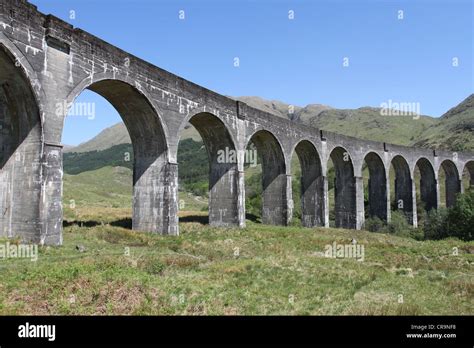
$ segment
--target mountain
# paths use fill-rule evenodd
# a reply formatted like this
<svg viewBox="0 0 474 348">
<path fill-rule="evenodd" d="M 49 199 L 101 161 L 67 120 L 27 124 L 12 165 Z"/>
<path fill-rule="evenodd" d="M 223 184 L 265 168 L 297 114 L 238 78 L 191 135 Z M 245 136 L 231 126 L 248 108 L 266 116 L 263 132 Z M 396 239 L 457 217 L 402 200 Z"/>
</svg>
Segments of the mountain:
<svg viewBox="0 0 474 348">
<path fill-rule="evenodd" d="M 301 107 L 297 106 L 292 106 L 290 109 L 290 104 L 275 100 L 266 100 L 260 97 L 254 96 L 244 96 L 240 97 L 230 97 L 230 98 L 241 101 L 245 103 L 254 108 L 259 109 L 283 118 L 293 119 L 294 115 L 302 109 Z"/>
<path fill-rule="evenodd" d="M 105 129 L 96 136 L 90 140 L 79 145 L 75 147 L 69 147 L 64 149 L 65 153 L 77 152 L 78 153 L 93 151 L 98 151 L 105 150 L 112 147 L 116 145 L 125 144 L 130 144 L 131 142 L 130 137 L 128 131 L 123 123 L 119 123 Z"/>
<path fill-rule="evenodd" d="M 459 104 L 448 111 L 440 117 L 438 122 L 427 129 L 414 143 L 416 146 L 437 148 L 456 151 L 474 151 L 474 94 L 472 94 Z"/>
<path fill-rule="evenodd" d="M 414 117 L 406 116 L 384 116 L 380 108 L 366 107 L 355 109 L 337 109 L 321 104 L 311 104 L 304 107 L 291 105 L 280 101 L 263 99 L 259 97 L 249 96 L 233 98 L 242 101 L 253 107 L 269 112 L 277 116 L 337 133 L 369 140 L 380 141 L 402 145 L 410 145 L 455 150 L 474 151 L 474 94 L 461 103 L 451 109 L 438 119 L 427 116 Z M 78 153 L 106 149 L 119 144 L 130 143 L 130 138 L 124 124 L 120 123 L 106 129 L 89 141 L 75 147 L 65 149 L 66 153 L 76 152 Z M 183 131 L 181 139 L 192 139 L 196 141 L 200 141 L 200 136 L 194 128 L 190 126 Z"/>
<path fill-rule="evenodd" d="M 269 112 L 278 116 L 325 130 L 369 140 L 393 143 L 403 145 L 409 145 L 423 133 L 423 132 L 438 121 L 436 119 L 428 116 L 423 116 L 415 118 L 407 116 L 383 116 L 380 108 L 364 107 L 357 109 L 336 109 L 326 105 L 320 104 L 310 104 L 304 107 L 294 106 L 294 113 L 289 113 L 291 105 L 278 101 L 273 100 L 269 101 L 258 97 L 236 97 L 235 99 L 242 101 L 253 107 Z"/>
<path fill-rule="evenodd" d="M 435 118 L 424 116 L 417 117 L 407 116 L 382 116 L 380 108 L 363 107 L 355 110 L 349 109 L 331 109 L 322 111 L 318 116 L 309 119 L 309 124 L 315 127 L 340 134 L 357 137 L 363 139 L 391 143 L 401 145 L 410 145 L 431 126 L 437 122 Z"/>
<path fill-rule="evenodd" d="M 77 146 L 72 146 L 68 145 L 63 148 L 64 153 L 84 153 L 94 151 L 101 151 L 123 144 L 131 144 L 131 140 L 127 129 L 122 122 L 105 129 L 92 139 Z M 196 141 L 201 141 L 201 137 L 193 126 L 188 126 L 183 130 L 181 138 L 182 140 L 187 139 L 192 139 Z"/>
</svg>

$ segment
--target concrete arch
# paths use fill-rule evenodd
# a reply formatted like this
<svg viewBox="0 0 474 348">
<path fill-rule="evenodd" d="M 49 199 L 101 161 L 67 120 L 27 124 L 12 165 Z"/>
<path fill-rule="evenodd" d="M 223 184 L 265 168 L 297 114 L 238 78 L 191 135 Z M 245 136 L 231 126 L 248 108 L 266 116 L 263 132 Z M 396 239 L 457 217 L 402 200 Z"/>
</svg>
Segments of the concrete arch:
<svg viewBox="0 0 474 348">
<path fill-rule="evenodd" d="M 218 226 L 239 225 L 239 204 L 238 189 L 239 173 L 238 168 L 239 154 L 232 136 L 224 122 L 214 114 L 208 112 L 194 113 L 188 120 L 196 129 L 200 134 L 206 148 L 209 160 L 209 221 L 211 225 Z"/>
<path fill-rule="evenodd" d="M 388 221 L 389 207 L 388 201 L 387 178 L 385 164 L 380 156 L 374 152 L 369 152 L 364 156 L 364 160 L 369 170 L 368 192 L 369 206 L 369 210 L 368 212 L 370 217 L 377 217 L 385 221 Z"/>
<path fill-rule="evenodd" d="M 247 148 L 251 141 L 256 146 L 262 166 L 262 186 L 263 190 L 262 197 L 263 202 L 262 213 L 262 222 L 266 224 L 281 225 L 286 225 L 292 213 L 291 208 L 288 204 L 291 196 L 291 177 L 287 177 L 286 172 L 286 164 L 284 152 L 280 143 L 273 133 L 266 130 L 259 130 L 252 134 L 247 143 Z"/>
<path fill-rule="evenodd" d="M 252 132 L 247 134 L 244 143 L 244 149 L 246 149 L 256 134 L 262 133 L 261 134 L 267 133 L 271 136 L 272 144 L 276 145 L 275 150 L 279 150 L 274 153 L 281 153 L 283 157 L 286 173 L 287 175 L 291 175 L 291 171 L 290 173 L 289 170 L 291 166 L 290 161 L 291 159 L 288 158 L 288 154 L 287 150 L 283 144 L 283 143 L 276 134 L 272 131 L 265 128 L 258 128 Z"/>
<path fill-rule="evenodd" d="M 165 125 L 161 122 L 161 118 L 156 108 L 144 90 L 126 79 L 118 78 L 109 79 L 109 74 L 97 74 L 94 79 L 88 79 L 78 84 L 67 98 L 67 107 L 71 106 L 75 99 L 86 89 L 90 90 L 98 94 L 108 101 L 117 111 L 121 117 L 129 133 L 134 153 L 133 176 L 133 212 L 132 225 L 133 229 L 167 234 L 174 233 L 168 229 L 175 218 L 174 213 L 177 209 L 177 201 L 176 196 L 177 184 L 173 178 L 177 176 L 177 166 L 169 163 L 169 150 Z"/>
<path fill-rule="evenodd" d="M 333 147 L 329 157 L 333 162 L 335 170 L 334 192 L 335 204 L 335 221 L 336 227 L 357 229 L 357 221 L 356 182 L 354 174 L 354 168 L 352 158 L 347 150 L 341 146 Z"/>
<path fill-rule="evenodd" d="M 420 197 L 425 206 L 425 210 L 428 211 L 438 208 L 438 194 L 437 175 L 431 162 L 425 157 L 420 157 L 416 162 L 415 167 L 418 167 L 420 174 Z"/>
<path fill-rule="evenodd" d="M 407 160 L 403 156 L 398 154 L 393 157 L 390 164 L 393 166 L 395 173 L 394 201 L 392 203 L 393 210 L 403 212 L 409 223 L 414 224 L 416 223 L 416 211 L 414 211 L 414 198 L 415 200 L 413 180 L 410 167 Z"/>
<path fill-rule="evenodd" d="M 108 81 L 113 83 L 114 81 L 123 83 L 123 86 L 129 86 L 133 91 L 136 96 L 141 95 L 143 101 L 147 102 L 152 110 L 154 115 L 157 117 L 164 139 L 169 139 L 169 131 L 166 123 L 163 118 L 163 114 L 159 107 L 148 92 L 137 82 L 129 77 L 123 76 L 117 73 L 109 72 L 95 73 L 92 78 L 90 77 L 85 78 L 81 81 L 71 90 L 66 98 L 66 105 L 71 106 L 77 98 L 84 90 L 88 89 L 93 91 L 100 95 L 110 102 L 108 97 L 104 95 L 98 90 L 94 90 L 93 86 L 97 86 L 100 82 L 104 83 Z M 169 147 L 167 143 L 167 158 L 170 158 Z M 115 106 L 111 101 L 111 105 Z M 64 115 L 63 121 L 66 115 Z"/>
<path fill-rule="evenodd" d="M 362 156 L 360 156 L 361 161 L 354 161 L 354 168 L 355 174 L 356 176 L 364 174 L 363 173 L 363 169 L 365 161 L 367 156 L 372 155 L 376 156 L 381 162 L 382 163 L 387 176 L 388 176 L 389 169 L 390 167 L 390 163 L 386 163 L 386 161 L 383 156 L 379 151 L 375 150 L 368 150 L 364 152 Z"/>
<path fill-rule="evenodd" d="M 465 170 L 466 172 L 466 169 L 469 175 L 469 185 L 470 187 L 474 186 L 474 161 L 469 161 L 464 165 L 462 173 L 464 174 Z"/>
<path fill-rule="evenodd" d="M 227 133 L 230 137 L 235 148 L 237 149 L 239 148 L 237 140 L 234 133 L 227 123 L 218 116 L 213 112 L 209 111 L 207 107 L 199 107 L 192 109 L 189 113 L 181 122 L 178 129 L 178 137 L 177 141 L 179 142 L 181 138 L 181 134 L 187 125 L 194 116 L 201 114 L 208 114 L 212 115 L 221 122 L 226 129 Z"/>
<path fill-rule="evenodd" d="M 41 187 L 42 168 L 41 159 L 43 152 L 43 132 L 39 82 L 25 57 L 1 34 L 0 39 L 0 236 L 5 237 L 21 236 L 23 240 L 41 243 L 41 196 L 42 192 Z M 20 210 L 15 202 L 22 202 Z"/>
<path fill-rule="evenodd" d="M 337 142 L 332 145 L 333 146 L 328 146 L 326 153 L 327 156 L 325 160 L 327 162 L 331 159 L 331 155 L 335 151 L 333 150 L 342 149 L 344 154 L 345 152 L 352 163 L 354 174 L 356 170 L 357 169 L 354 162 L 355 157 L 348 148 L 347 146 L 342 143 Z M 326 164 L 326 168 L 328 168 L 327 163 Z"/>
<path fill-rule="evenodd" d="M 456 164 L 450 160 L 444 160 L 441 164 L 440 168 L 445 171 L 445 189 L 446 203 L 446 207 L 450 207 L 454 205 L 456 198 L 457 194 L 461 193 L 461 189 L 462 183 L 461 176 L 458 171 Z"/>
<path fill-rule="evenodd" d="M 17 69 L 21 69 L 24 75 L 28 80 L 40 112 L 40 124 L 43 135 L 44 120 L 43 107 L 43 103 L 46 98 L 44 91 L 41 87 L 41 84 L 36 72 L 30 63 L 27 57 L 18 49 L 16 45 L 11 42 L 4 34 L 0 32 L 0 50 L 4 49 L 3 50 L 9 54 L 12 60 L 16 63 L 15 66 Z"/>
<path fill-rule="evenodd" d="M 325 226 L 325 207 L 324 184 L 324 178 L 322 174 L 322 168 L 320 156 L 316 148 L 312 142 L 308 140 L 300 140 L 294 147 L 292 151 L 290 161 L 295 152 L 298 157 L 301 168 L 301 178 L 300 182 L 301 188 L 301 195 L 302 225 L 306 227 L 321 226 Z"/>
</svg>

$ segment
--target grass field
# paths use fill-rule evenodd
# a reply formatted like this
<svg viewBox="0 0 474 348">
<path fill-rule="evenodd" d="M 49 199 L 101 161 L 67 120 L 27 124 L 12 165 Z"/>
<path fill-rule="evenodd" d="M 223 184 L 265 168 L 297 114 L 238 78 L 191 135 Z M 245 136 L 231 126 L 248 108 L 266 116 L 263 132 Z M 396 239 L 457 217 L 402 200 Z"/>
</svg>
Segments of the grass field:
<svg viewBox="0 0 474 348">
<path fill-rule="evenodd" d="M 76 215 L 74 223 L 65 225 L 63 247 L 40 247 L 38 260 L 34 262 L 28 259 L 8 259 L 0 261 L 0 314 L 175 314 L 184 315 L 225 314 L 253 315 L 262 314 L 358 314 L 371 315 L 474 314 L 474 281 L 473 276 L 474 244 L 452 240 L 419 242 L 415 240 L 368 232 L 333 229 L 309 229 L 297 227 L 271 227 L 249 222 L 246 229 L 215 229 L 203 224 L 203 213 L 182 213 L 187 222 L 180 223 L 181 235 L 177 237 L 167 237 L 129 230 L 120 226 L 131 217 L 129 208 L 84 208 Z M 365 248 L 364 260 L 328 258 L 321 254 L 328 243 L 348 244 L 353 237 Z"/>
<path fill-rule="evenodd" d="M 131 231 L 131 177 L 129 169 L 106 167 L 93 172 L 85 172 L 74 176 L 64 175 L 64 208 L 65 214 L 64 245 L 60 247 L 39 247 L 39 259 L 35 263 L 29 259 L 0 259 L 0 314 L 102 314 L 251 315 L 279 314 L 328 315 L 381 315 L 474 314 L 474 242 L 464 242 L 454 239 L 422 242 L 390 235 L 359 231 L 336 229 L 267 226 L 248 221 L 245 229 L 215 229 L 206 224 L 206 201 L 181 191 L 180 199 L 184 201 L 179 237 L 162 236 L 148 233 Z M 325 247 L 335 242 L 339 245 L 350 245 L 353 238 L 365 249 L 363 262 L 352 258 L 329 258 L 324 256 Z M 8 241 L 0 239 L 0 246 Z"/>
</svg>

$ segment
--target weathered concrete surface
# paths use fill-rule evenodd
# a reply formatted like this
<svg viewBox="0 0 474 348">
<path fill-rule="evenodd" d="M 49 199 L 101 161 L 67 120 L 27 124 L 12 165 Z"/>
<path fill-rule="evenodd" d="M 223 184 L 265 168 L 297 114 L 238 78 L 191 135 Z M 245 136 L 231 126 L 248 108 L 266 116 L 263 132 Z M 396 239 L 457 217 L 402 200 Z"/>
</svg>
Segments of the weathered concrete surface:
<svg viewBox="0 0 474 348">
<path fill-rule="evenodd" d="M 0 181 L 0 236 L 17 236 L 40 243 L 62 244 L 62 130 L 67 109 L 59 111 L 58 106 L 71 103 L 86 89 L 94 90 L 108 100 L 119 112 L 130 133 L 135 154 L 133 220 L 133 229 L 178 235 L 178 180 L 177 149 L 181 132 L 190 121 L 202 135 L 210 160 L 210 223 L 217 226 L 245 226 L 245 195 L 243 154 L 251 140 L 259 151 L 263 169 L 263 222 L 286 225 L 291 220 L 293 205 L 291 186 L 291 159 L 296 153 L 302 166 L 302 190 L 303 224 L 308 227 L 329 224 L 327 163 L 332 160 L 336 168 L 336 222 L 339 227 L 363 228 L 365 215 L 362 169 L 366 162 L 371 175 L 369 187 L 369 214 L 384 219 L 390 219 L 390 165 L 394 166 L 396 174 L 395 197 L 398 209 L 404 211 L 413 225 L 417 225 L 415 188 L 419 186 L 422 193 L 421 198 L 429 210 L 439 206 L 438 173 L 442 167 L 446 172 L 447 202 L 451 206 L 455 192 L 463 191 L 460 174 L 466 167 L 474 184 L 474 155 L 466 153 L 454 153 L 406 147 L 357 139 L 319 130 L 271 115 L 208 90 L 150 64 L 54 17 L 38 12 L 35 6 L 21 0 L 0 0 L 0 122 L 1 126 Z M 219 161 L 218 151 L 235 149 L 239 154 L 236 161 Z M 420 169 L 421 182 L 414 182 L 415 167 Z"/>
</svg>

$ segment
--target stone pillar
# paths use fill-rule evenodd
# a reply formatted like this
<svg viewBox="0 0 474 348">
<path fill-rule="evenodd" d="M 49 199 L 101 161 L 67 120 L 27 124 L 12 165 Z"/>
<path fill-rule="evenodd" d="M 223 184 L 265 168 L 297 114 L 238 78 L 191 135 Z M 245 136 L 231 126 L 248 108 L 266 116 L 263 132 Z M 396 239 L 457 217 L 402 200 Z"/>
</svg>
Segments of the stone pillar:
<svg viewBox="0 0 474 348">
<path fill-rule="evenodd" d="M 238 175 L 237 184 L 237 188 L 238 210 L 238 223 L 239 227 L 244 228 L 245 228 L 246 224 L 245 197 L 245 175 L 244 171 L 239 171 L 237 173 Z"/>
<path fill-rule="evenodd" d="M 334 184 L 335 210 L 335 224 L 337 228 L 355 229 L 360 228 L 360 222 L 364 220 L 359 218 L 360 211 L 360 202 L 357 196 L 358 188 L 357 190 L 356 178 L 350 172 L 346 172 L 342 170 L 338 171 L 336 169 L 336 176 Z M 362 203 L 363 201 L 363 189 L 362 191 Z"/>
<path fill-rule="evenodd" d="M 209 223 L 213 226 L 230 226 L 234 225 L 239 226 L 239 193 L 238 186 L 239 174 L 236 165 L 231 163 L 223 163 L 213 162 L 210 169 L 209 206 Z"/>
<path fill-rule="evenodd" d="M 40 237 L 37 242 L 41 244 L 54 245 L 61 245 L 63 240 L 62 234 L 63 220 L 62 194 L 63 184 L 62 145 L 45 143 L 44 146 L 42 161 L 42 168 L 41 185 L 42 189 L 41 196 L 40 212 L 42 224 Z"/>
<path fill-rule="evenodd" d="M 292 175 L 287 175 L 286 178 L 286 192 L 285 197 L 284 204 L 286 204 L 286 220 L 285 225 L 289 225 L 292 219 L 293 215 L 294 203 L 292 193 Z M 283 209 L 285 210 L 285 206 Z"/>
<path fill-rule="evenodd" d="M 327 176 L 323 176 L 322 182 L 323 188 L 323 200 L 324 204 L 323 206 L 324 218 L 324 222 L 323 220 L 324 227 L 329 228 L 330 224 L 329 200 L 329 195 L 328 190 L 329 192 L 328 185 L 328 180 Z"/>
<path fill-rule="evenodd" d="M 386 221 L 389 222 L 391 221 L 391 185 L 389 175 L 387 175 L 385 184 L 386 186 L 386 210 L 387 208 L 386 217 Z"/>
<path fill-rule="evenodd" d="M 355 182 L 356 204 L 356 222 L 355 220 L 356 229 L 359 230 L 363 228 L 364 227 L 365 219 L 364 196 L 364 184 L 363 177 L 359 177 L 357 176 L 354 178 Z"/>
<path fill-rule="evenodd" d="M 410 178 L 409 174 L 401 173 L 395 180 L 395 210 L 403 212 L 406 217 L 408 222 L 416 227 L 416 189 L 414 181 Z"/>
<path fill-rule="evenodd" d="M 461 193 L 462 187 L 462 180 L 460 180 L 456 177 L 446 175 L 445 183 L 446 203 L 446 207 L 450 207 L 454 205 L 456 201 L 457 195 L 459 193 Z M 438 191 L 438 198 L 439 196 L 439 189 Z"/>
<path fill-rule="evenodd" d="M 133 210 L 132 229 L 135 230 L 165 234 L 176 234 L 174 222 L 178 204 L 177 193 L 177 165 L 168 163 L 160 158 L 156 159 L 153 158 L 149 159 L 139 155 L 135 157 L 134 174 L 133 205 Z"/>
<path fill-rule="evenodd" d="M 388 205 L 387 198 L 388 197 L 387 190 L 387 181 L 384 175 L 379 175 L 375 174 L 371 175 L 368 181 L 369 205 L 369 217 L 377 217 L 385 221 L 387 220 Z"/>
<path fill-rule="evenodd" d="M 168 163 L 167 165 L 165 185 L 164 196 L 163 202 L 164 200 L 163 224 L 161 232 L 162 234 L 178 236 L 179 234 L 179 221 L 178 214 L 179 210 L 179 206 L 178 179 L 178 165 L 175 163 Z"/>
<path fill-rule="evenodd" d="M 413 227 L 416 228 L 418 227 L 417 206 L 416 187 L 415 180 L 411 179 L 411 205 L 411 222 Z M 407 211 L 409 214 L 408 210 Z"/>
<path fill-rule="evenodd" d="M 439 204 L 438 205 L 439 199 L 439 187 L 438 182 L 436 179 L 429 177 L 424 178 L 422 174 L 420 181 L 420 190 L 421 200 L 425 203 L 425 207 L 426 211 L 433 209 L 437 209 Z"/>
<path fill-rule="evenodd" d="M 325 196 L 324 185 L 325 179 L 322 175 L 309 182 L 305 182 L 303 175 L 301 185 L 301 203 L 302 225 L 305 227 L 324 226 L 325 213 L 324 209 L 325 203 Z"/>
<path fill-rule="evenodd" d="M 266 177 L 264 172 L 263 179 L 263 198 L 262 221 L 264 224 L 277 225 L 286 225 L 288 222 L 288 206 L 287 193 L 288 195 L 287 186 L 287 176 L 283 173 L 273 177 L 274 178 Z"/>
</svg>

